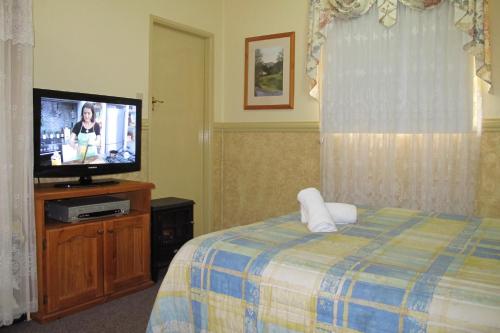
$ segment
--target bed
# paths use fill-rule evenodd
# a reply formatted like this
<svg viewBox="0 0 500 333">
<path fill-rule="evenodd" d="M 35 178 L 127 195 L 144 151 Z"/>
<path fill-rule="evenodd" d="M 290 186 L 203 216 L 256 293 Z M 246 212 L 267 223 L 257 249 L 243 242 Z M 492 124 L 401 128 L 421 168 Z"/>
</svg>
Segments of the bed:
<svg viewBox="0 0 500 333">
<path fill-rule="evenodd" d="M 216 232 L 195 238 L 184 245 L 173 260 L 159 290 L 148 325 L 148 332 L 411 332 L 500 332 L 500 219 L 476 218 L 390 208 L 378 209 L 358 208 L 358 223 L 339 227 L 338 233 L 311 233 L 300 221 L 300 215 L 296 213 L 249 225 Z"/>
</svg>

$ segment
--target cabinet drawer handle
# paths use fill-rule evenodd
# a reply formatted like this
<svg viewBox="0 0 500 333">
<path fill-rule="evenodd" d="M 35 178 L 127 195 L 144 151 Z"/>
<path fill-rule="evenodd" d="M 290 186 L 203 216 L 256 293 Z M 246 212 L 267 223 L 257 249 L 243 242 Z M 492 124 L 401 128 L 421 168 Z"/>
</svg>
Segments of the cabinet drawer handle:
<svg viewBox="0 0 500 333">
<path fill-rule="evenodd" d="M 97 229 L 97 233 L 101 235 L 103 234 L 103 230 L 99 229 L 98 231 Z"/>
</svg>

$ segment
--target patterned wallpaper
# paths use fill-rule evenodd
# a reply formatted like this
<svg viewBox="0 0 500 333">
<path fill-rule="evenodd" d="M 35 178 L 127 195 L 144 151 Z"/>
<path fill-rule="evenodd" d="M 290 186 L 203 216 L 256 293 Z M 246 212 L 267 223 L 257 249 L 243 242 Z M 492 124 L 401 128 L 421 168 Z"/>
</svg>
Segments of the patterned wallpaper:
<svg viewBox="0 0 500 333">
<path fill-rule="evenodd" d="M 204 229 L 213 231 L 222 229 L 222 215 L 223 193 L 223 188 L 222 190 L 223 182 L 223 140 L 224 136 L 222 131 L 215 130 L 212 135 L 211 158 L 211 192 L 212 220 L 212 228 L 206 228 Z"/>
<path fill-rule="evenodd" d="M 301 188 L 310 186 L 319 187 L 320 181 L 320 156 L 319 131 L 314 131 L 246 130 L 216 129 L 213 136 L 212 157 L 212 203 L 213 231 L 237 225 L 246 224 L 298 210 L 296 195 Z M 500 217 L 500 130 L 484 133 L 481 146 L 481 160 L 478 190 L 477 214 L 483 216 Z"/>
<path fill-rule="evenodd" d="M 317 131 L 298 132 L 279 129 L 275 131 L 263 130 L 245 131 L 235 130 L 216 130 L 213 138 L 212 165 L 212 182 L 213 186 L 212 203 L 213 228 L 217 230 L 237 225 L 241 225 L 259 221 L 268 217 L 277 216 L 298 210 L 296 195 L 300 189 L 311 186 L 319 187 L 319 137 Z"/>
<path fill-rule="evenodd" d="M 487 132 L 482 134 L 480 165 L 479 173 L 478 192 L 477 198 L 478 202 L 476 211 L 478 215 L 483 216 L 496 217 L 500 217 L 500 130 Z"/>
</svg>

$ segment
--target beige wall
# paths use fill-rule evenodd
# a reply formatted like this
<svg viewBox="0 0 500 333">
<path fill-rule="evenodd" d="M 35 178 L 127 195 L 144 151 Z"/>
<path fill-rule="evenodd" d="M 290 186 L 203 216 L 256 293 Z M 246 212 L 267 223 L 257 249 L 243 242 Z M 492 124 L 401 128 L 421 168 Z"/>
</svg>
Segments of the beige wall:
<svg viewBox="0 0 500 333">
<path fill-rule="evenodd" d="M 318 103 L 308 95 L 308 84 L 305 73 L 308 20 L 308 0 L 256 0 L 252 1 L 244 0 L 225 0 L 223 13 L 224 21 L 224 99 L 223 114 L 215 116 L 215 122 L 271 122 L 318 121 Z M 293 110 L 255 110 L 243 111 L 244 75 L 244 62 L 245 38 L 250 37 L 285 32 L 294 31 L 296 47 L 295 52 L 295 106 Z"/>
<path fill-rule="evenodd" d="M 265 0 L 248 1 L 244 0 L 224 0 L 224 69 L 224 99 L 223 114 L 216 114 L 215 122 L 267 122 L 312 121 L 319 121 L 319 106 L 308 94 L 308 87 L 305 75 L 305 50 L 307 46 L 308 14 L 308 0 L 275 0 L 271 1 Z M 243 111 L 244 39 L 248 37 L 282 32 L 295 31 L 296 35 L 296 68 L 295 107 L 293 111 L 274 111 L 270 110 L 260 111 Z M 490 28 L 492 47 L 493 83 L 498 82 L 499 87 L 494 88 L 488 93 L 483 91 L 484 118 L 500 118 L 500 1 L 490 1 Z M 276 13 L 283 12 L 276 20 Z"/>
<path fill-rule="evenodd" d="M 212 33 L 215 37 L 214 104 L 214 122 L 268 122 L 319 121 L 318 104 L 308 94 L 308 85 L 305 76 L 305 50 L 307 46 L 308 12 L 308 0 L 257 0 L 253 1 L 241 0 L 105 0 L 87 0 L 83 1 L 65 0 L 33 0 L 35 38 L 34 61 L 34 87 L 90 92 L 129 97 L 143 96 L 145 100 L 149 101 L 149 16 L 154 15 Z M 244 39 L 248 37 L 295 30 L 296 36 L 295 105 L 294 110 L 279 110 L 243 111 Z M 493 82 L 500 84 L 500 1 L 490 1 L 493 78 Z M 489 94 L 483 94 L 484 118 L 500 118 L 500 87 L 494 87 Z M 147 106 L 143 117 L 147 118 Z"/>
<path fill-rule="evenodd" d="M 223 27 L 222 10 L 223 0 L 86 0 L 82 1 L 68 0 L 33 0 L 35 41 L 34 56 L 34 87 L 132 97 L 143 96 L 145 101 L 149 101 L 149 28 L 150 14 L 214 34 L 215 46 L 215 84 L 214 109 L 220 111 L 222 99 L 222 32 Z M 147 118 L 149 103 L 144 103 L 144 118 Z"/>
</svg>

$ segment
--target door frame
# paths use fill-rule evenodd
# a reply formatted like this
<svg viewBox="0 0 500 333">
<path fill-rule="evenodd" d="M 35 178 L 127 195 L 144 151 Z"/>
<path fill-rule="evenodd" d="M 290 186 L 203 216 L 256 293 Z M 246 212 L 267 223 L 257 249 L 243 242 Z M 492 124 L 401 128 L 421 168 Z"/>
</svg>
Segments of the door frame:
<svg viewBox="0 0 500 333">
<path fill-rule="evenodd" d="M 202 223 L 200 230 L 203 235 L 213 230 L 212 212 L 211 177 L 212 173 L 211 158 L 212 132 L 213 122 L 214 96 L 214 34 L 209 32 L 156 16 L 150 14 L 149 33 L 149 79 L 148 98 L 147 102 L 148 108 L 148 122 L 152 116 L 152 107 L 153 75 L 154 71 L 153 64 L 153 40 L 154 26 L 159 25 L 169 29 L 175 30 L 196 36 L 203 39 L 205 43 L 205 80 L 204 84 L 205 90 L 203 113 L 202 157 Z M 151 180 L 151 142 L 151 122 L 148 134 L 149 143 L 148 148 L 148 179 Z"/>
</svg>

